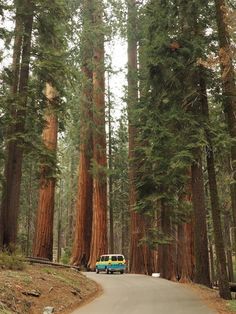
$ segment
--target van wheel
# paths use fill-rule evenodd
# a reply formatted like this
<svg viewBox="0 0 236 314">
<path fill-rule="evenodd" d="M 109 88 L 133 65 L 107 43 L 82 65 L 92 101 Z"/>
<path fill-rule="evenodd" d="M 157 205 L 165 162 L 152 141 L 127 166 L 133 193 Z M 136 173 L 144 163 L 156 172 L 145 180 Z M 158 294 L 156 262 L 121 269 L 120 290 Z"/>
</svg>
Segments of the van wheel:
<svg viewBox="0 0 236 314">
<path fill-rule="evenodd" d="M 99 270 L 97 269 L 96 268 L 96 273 L 99 274 Z"/>
<path fill-rule="evenodd" d="M 108 267 L 106 270 L 107 275 L 108 274 L 110 273 Z"/>
<path fill-rule="evenodd" d="M 111 271 L 111 275 L 112 274 L 115 272 Z"/>
<path fill-rule="evenodd" d="M 121 269 L 120 274 L 123 274 L 124 272 L 124 270 L 122 270 Z"/>
</svg>

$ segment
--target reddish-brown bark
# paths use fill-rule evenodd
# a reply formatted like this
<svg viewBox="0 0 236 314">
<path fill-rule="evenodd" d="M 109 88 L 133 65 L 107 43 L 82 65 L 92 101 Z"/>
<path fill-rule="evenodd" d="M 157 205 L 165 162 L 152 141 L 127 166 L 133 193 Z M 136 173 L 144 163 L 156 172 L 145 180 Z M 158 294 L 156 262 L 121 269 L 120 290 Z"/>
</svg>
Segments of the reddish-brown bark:
<svg viewBox="0 0 236 314">
<path fill-rule="evenodd" d="M 130 230 L 131 234 L 130 247 L 129 272 L 134 273 L 145 274 L 146 272 L 145 261 L 144 250 L 143 245 L 140 244 L 140 240 L 143 238 L 144 234 L 144 230 L 143 217 L 134 211 L 131 211 L 131 219 Z M 131 198 L 130 198 L 130 202 L 135 200 Z"/>
<path fill-rule="evenodd" d="M 159 245 L 159 259 L 158 261 L 159 265 L 159 269 L 161 277 L 169 280 L 176 281 L 176 276 L 175 249 L 174 232 L 172 226 L 170 215 L 170 210 L 167 204 L 163 201 L 162 200 L 161 217 L 161 229 L 166 238 L 167 236 L 168 238 L 168 243 Z"/>
<path fill-rule="evenodd" d="M 178 226 L 178 271 L 179 281 L 183 283 L 189 282 L 193 280 L 194 268 L 193 236 L 193 226 L 192 222 L 188 222 L 190 223 L 184 223 Z"/>
<path fill-rule="evenodd" d="M 107 253 L 108 249 L 107 232 L 107 181 L 106 170 L 107 166 L 106 153 L 106 143 L 105 120 L 105 98 L 104 94 L 105 90 L 104 75 L 104 39 L 102 27 L 103 26 L 102 15 L 102 3 L 98 2 L 96 8 L 94 15 L 94 26 L 98 31 L 94 52 L 93 77 L 93 103 L 94 107 L 93 116 L 94 125 L 93 134 L 93 210 L 92 233 L 90 252 L 90 258 L 87 266 L 91 269 L 95 268 L 97 258 L 102 254 Z"/>
<path fill-rule="evenodd" d="M 182 223 L 178 225 L 177 234 L 177 261 L 178 265 L 177 265 L 179 281 L 183 283 L 189 282 L 193 280 L 194 272 L 194 247 L 193 224 L 193 217 L 192 213 L 185 217 L 186 222 Z M 186 191 L 181 197 L 182 200 L 191 202 L 192 199 L 191 186 L 189 181 L 186 186 Z"/>
<path fill-rule="evenodd" d="M 145 274 L 150 275 L 157 272 L 157 249 L 155 250 L 150 248 L 149 245 L 144 243 L 145 244 L 142 244 L 143 249 L 144 261 L 143 269 Z M 144 219 L 145 222 L 144 227 L 143 234 L 146 239 L 150 238 L 149 237 L 149 228 L 154 227 L 150 222 L 150 217 L 142 217 L 142 221 Z"/>
<path fill-rule="evenodd" d="M 78 184 L 77 201 L 76 208 L 77 212 L 75 229 L 73 247 L 72 252 L 71 263 L 75 265 L 81 265 L 86 266 L 88 262 L 90 253 L 91 232 L 92 222 L 92 189 L 93 189 L 91 173 L 89 171 L 91 163 L 91 160 L 87 154 L 89 148 L 91 150 L 90 144 L 88 150 L 85 144 L 81 144 L 80 147 L 79 175 L 78 180 Z"/>
<path fill-rule="evenodd" d="M 91 68 L 93 53 L 91 39 L 86 36 L 86 24 L 92 26 L 92 14 L 91 10 L 92 2 L 87 0 L 83 2 L 83 16 L 85 28 L 84 30 L 82 54 L 82 70 L 83 74 L 82 87 L 82 96 L 80 102 L 81 122 L 80 135 L 79 161 L 78 182 L 78 187 L 76 209 L 76 221 L 71 259 L 71 263 L 75 265 L 80 265 L 87 266 L 89 259 L 92 228 L 92 205 L 93 185 L 91 169 L 93 144 L 91 124 L 92 126 L 92 100 L 93 96 L 92 81 L 92 72 Z"/>
<path fill-rule="evenodd" d="M 40 170 L 40 181 L 39 200 L 37 213 L 36 228 L 33 249 L 33 256 L 38 257 L 47 258 L 52 261 L 53 255 L 53 226 L 54 206 L 55 190 L 56 180 L 53 176 L 55 169 L 45 163 L 43 163 Z M 42 139 L 48 154 L 55 155 L 56 159 L 57 139 L 58 125 L 57 116 L 54 110 L 55 103 L 58 96 L 55 88 L 51 84 L 51 83 L 46 82 L 45 95 L 48 102 L 48 106 L 46 110 L 45 117 L 45 126 L 43 130 Z"/>
</svg>

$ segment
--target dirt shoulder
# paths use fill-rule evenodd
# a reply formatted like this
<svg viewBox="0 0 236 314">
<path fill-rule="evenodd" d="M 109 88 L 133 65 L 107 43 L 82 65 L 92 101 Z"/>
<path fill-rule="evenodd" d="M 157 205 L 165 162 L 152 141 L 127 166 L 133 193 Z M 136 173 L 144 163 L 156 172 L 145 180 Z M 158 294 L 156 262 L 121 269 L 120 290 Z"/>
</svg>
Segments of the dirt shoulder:
<svg viewBox="0 0 236 314">
<path fill-rule="evenodd" d="M 60 268 L 46 265 L 27 265 L 25 269 L 21 271 L 0 270 L 0 313 L 8 314 L 13 313 L 26 314 L 42 314 L 45 307 L 54 307 L 54 313 L 68 314 L 75 308 L 92 299 L 101 293 L 102 290 L 100 286 L 76 270 Z"/>
<path fill-rule="evenodd" d="M 235 294 L 233 294 L 234 299 L 232 301 L 228 301 L 223 299 L 219 297 L 219 291 L 212 289 L 210 289 L 204 286 L 193 284 L 182 284 L 187 286 L 185 287 L 187 288 L 191 288 L 196 294 L 200 296 L 203 301 L 211 308 L 215 310 L 218 314 L 236 314 L 236 305 Z M 235 310 L 232 309 L 234 308 Z"/>
</svg>

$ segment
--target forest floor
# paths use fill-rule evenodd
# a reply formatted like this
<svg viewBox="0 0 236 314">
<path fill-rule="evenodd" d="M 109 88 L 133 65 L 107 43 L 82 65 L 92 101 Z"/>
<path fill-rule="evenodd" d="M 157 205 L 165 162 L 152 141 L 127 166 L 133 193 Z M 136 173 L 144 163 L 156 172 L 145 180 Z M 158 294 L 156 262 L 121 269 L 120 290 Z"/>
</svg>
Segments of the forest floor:
<svg viewBox="0 0 236 314">
<path fill-rule="evenodd" d="M 15 313 L 22 314 L 43 314 L 45 307 L 54 307 L 54 313 L 69 314 L 74 309 L 91 300 L 101 293 L 102 289 L 101 287 L 76 270 L 72 269 L 60 268 L 47 265 L 37 265 L 27 265 L 25 269 L 20 271 L 4 270 L 0 270 L 0 314 L 7 314 Z M 187 284 L 195 293 L 199 295 L 206 304 L 220 314 L 236 314 L 236 300 L 230 301 L 226 301 L 220 298 L 217 291 L 205 287 L 192 284 Z"/>
<path fill-rule="evenodd" d="M 215 310 L 218 314 L 236 314 L 236 304 L 235 293 L 232 293 L 233 300 L 227 301 L 229 300 L 223 300 L 223 299 L 219 297 L 219 291 L 215 289 L 210 289 L 204 286 L 202 286 L 194 284 L 186 284 L 197 294 L 198 294 L 205 304 L 206 304 L 211 308 Z"/>
<path fill-rule="evenodd" d="M 54 307 L 54 313 L 67 314 L 84 303 L 92 299 L 101 292 L 101 288 L 94 282 L 89 279 L 78 271 L 73 269 L 53 267 L 46 265 L 42 266 L 33 264 L 35 265 L 27 265 L 25 269 L 20 271 L 4 270 L 0 270 L 0 314 L 7 314 L 13 313 L 24 314 L 43 314 L 45 307 Z"/>
</svg>

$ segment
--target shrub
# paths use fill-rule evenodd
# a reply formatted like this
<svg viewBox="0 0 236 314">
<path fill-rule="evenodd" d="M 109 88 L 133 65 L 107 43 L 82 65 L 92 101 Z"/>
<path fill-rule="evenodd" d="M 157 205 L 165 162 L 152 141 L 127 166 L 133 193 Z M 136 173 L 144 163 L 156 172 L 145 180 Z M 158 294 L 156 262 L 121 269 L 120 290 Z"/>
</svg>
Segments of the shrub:
<svg viewBox="0 0 236 314">
<path fill-rule="evenodd" d="M 0 268 L 4 269 L 17 270 L 23 270 L 25 267 L 24 260 L 23 256 L 20 255 L 16 253 L 13 253 L 11 254 L 7 252 L 1 252 L 0 255 Z"/>
<path fill-rule="evenodd" d="M 62 258 L 61 256 L 60 262 L 64 264 L 69 264 L 70 259 L 71 255 L 71 249 L 69 248 L 65 248 L 62 253 Z"/>
</svg>

